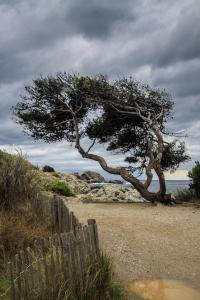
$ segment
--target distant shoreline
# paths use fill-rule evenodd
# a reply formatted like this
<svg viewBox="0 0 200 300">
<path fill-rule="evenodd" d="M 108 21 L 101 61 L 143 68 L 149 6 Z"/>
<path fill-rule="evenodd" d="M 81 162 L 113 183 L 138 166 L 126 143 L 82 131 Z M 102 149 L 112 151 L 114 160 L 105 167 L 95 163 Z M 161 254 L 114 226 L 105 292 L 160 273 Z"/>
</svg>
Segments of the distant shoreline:
<svg viewBox="0 0 200 300">
<path fill-rule="evenodd" d="M 167 193 L 173 193 L 177 191 L 178 190 L 180 190 L 189 188 L 190 180 L 166 180 L 166 183 Z M 155 192 L 158 191 L 159 187 L 159 181 L 157 180 L 152 180 L 152 181 L 151 185 L 149 189 L 151 192 Z M 93 187 L 100 187 L 106 185 L 110 185 L 114 183 L 105 182 L 101 182 L 103 183 L 90 183 L 90 186 Z M 131 184 L 127 182 L 125 182 L 121 184 L 117 183 L 114 184 L 118 185 L 127 186 L 131 186 Z"/>
</svg>

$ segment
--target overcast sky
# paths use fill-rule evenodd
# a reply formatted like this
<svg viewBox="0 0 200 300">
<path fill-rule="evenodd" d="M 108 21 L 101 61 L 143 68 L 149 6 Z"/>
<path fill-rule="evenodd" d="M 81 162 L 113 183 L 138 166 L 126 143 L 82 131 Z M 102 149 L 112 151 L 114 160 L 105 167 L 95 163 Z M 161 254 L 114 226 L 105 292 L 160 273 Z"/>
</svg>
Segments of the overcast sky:
<svg viewBox="0 0 200 300">
<path fill-rule="evenodd" d="M 195 160 L 200 159 L 200 21 L 200 0 L 72 0 L 0 0 L 0 112 L 0 148 L 8 149 L 21 148 L 28 156 L 30 160 L 39 165 L 49 164 L 60 170 L 73 171 L 80 171 L 88 169 L 100 170 L 96 163 L 83 160 L 70 145 L 64 142 L 52 145 L 33 141 L 22 133 L 23 129 L 15 124 L 9 109 L 19 100 L 19 94 L 23 92 L 24 84 L 41 74 L 54 74 L 59 71 L 76 72 L 89 75 L 102 73 L 107 74 L 112 78 L 131 75 L 136 78 L 157 87 L 165 87 L 172 95 L 175 102 L 174 119 L 169 125 L 169 129 L 175 131 L 185 129 L 188 136 L 186 140 L 187 149 L 192 158 L 191 162 L 181 166 L 177 176 L 182 179 L 185 170 L 190 169 Z M 109 155 L 109 159 L 112 164 L 120 164 L 120 158 Z M 105 153 L 105 148 L 97 150 Z"/>
</svg>

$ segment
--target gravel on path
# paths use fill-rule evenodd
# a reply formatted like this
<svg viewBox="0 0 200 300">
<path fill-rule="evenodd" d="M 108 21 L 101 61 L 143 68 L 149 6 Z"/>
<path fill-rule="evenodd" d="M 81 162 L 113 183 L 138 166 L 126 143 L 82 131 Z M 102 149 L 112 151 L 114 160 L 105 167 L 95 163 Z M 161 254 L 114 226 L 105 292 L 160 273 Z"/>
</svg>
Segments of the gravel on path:
<svg viewBox="0 0 200 300">
<path fill-rule="evenodd" d="M 81 222 L 85 223 L 88 218 L 95 218 L 98 225 L 101 246 L 113 259 L 115 271 L 122 283 L 126 285 L 127 283 L 139 278 L 148 277 L 180 280 L 200 290 L 200 209 L 193 207 L 174 206 L 170 207 L 160 206 L 152 206 L 145 204 L 85 204 L 73 201 L 74 202 L 67 202 L 67 206 L 74 212 Z"/>
</svg>

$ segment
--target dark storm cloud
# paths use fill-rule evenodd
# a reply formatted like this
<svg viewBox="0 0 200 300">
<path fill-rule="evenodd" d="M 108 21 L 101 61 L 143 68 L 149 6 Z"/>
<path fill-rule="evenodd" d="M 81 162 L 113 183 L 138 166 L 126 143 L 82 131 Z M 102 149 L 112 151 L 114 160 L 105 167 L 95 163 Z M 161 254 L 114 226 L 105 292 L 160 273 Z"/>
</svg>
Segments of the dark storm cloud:
<svg viewBox="0 0 200 300">
<path fill-rule="evenodd" d="M 193 59 L 200 58 L 200 17 L 199 19 L 200 1 L 194 1 L 192 2 L 188 1 L 188 5 L 185 6 L 180 12 L 177 23 L 171 33 L 167 41 L 166 46 L 158 60 L 158 65 L 167 65 L 179 61 L 184 60 L 184 61 Z"/>
<path fill-rule="evenodd" d="M 77 1 L 74 1 L 72 5 L 66 15 L 67 22 L 71 25 L 73 29 L 80 33 L 84 34 L 88 38 L 100 38 L 102 39 L 108 37 L 112 31 L 114 25 L 118 22 L 123 22 L 127 23 L 133 19 L 133 13 L 129 10 L 131 2 L 126 0 L 124 1 L 121 0 L 116 2 L 117 1 L 91 1 L 87 0 L 83 2 L 81 0 Z M 136 1 L 132 1 L 132 5 L 139 1 L 134 0 Z"/>
<path fill-rule="evenodd" d="M 23 86 L 33 78 L 41 74 L 53 74 L 58 71 L 77 72 L 84 74 L 107 74 L 112 78 L 131 75 L 154 86 L 165 88 L 171 93 L 175 101 L 174 118 L 169 124 L 169 130 L 176 130 L 186 129 L 188 133 L 187 143 L 194 159 L 198 159 L 198 147 L 197 142 L 200 138 L 200 125 L 199 121 L 200 105 L 200 20 L 199 16 L 200 6 L 199 0 L 118 0 L 102 1 L 92 0 L 42 0 L 38 1 L 12 0 L 0 0 L 0 102 L 1 106 L 0 113 L 1 124 L 0 129 L 0 145 L 10 144 L 25 145 L 25 151 L 30 152 L 31 157 L 36 161 L 43 163 L 47 158 L 54 160 L 56 159 L 47 146 L 42 143 L 34 143 L 23 134 L 21 128 L 12 121 L 10 107 L 18 101 L 20 93 L 23 93 Z M 69 159 L 63 154 L 65 146 L 56 144 L 55 148 L 60 157 L 56 164 L 60 168 L 66 159 L 71 166 L 77 162 L 76 169 L 84 169 L 88 164 L 76 157 L 72 148 L 68 149 Z M 91 168 L 95 168 L 96 164 L 91 164 Z"/>
<path fill-rule="evenodd" d="M 163 86 L 168 89 L 172 91 L 173 91 L 174 96 L 179 97 L 186 97 L 198 95 L 200 94 L 200 86 L 199 82 L 200 74 L 200 65 L 199 60 L 192 60 L 188 62 L 177 63 L 176 66 L 172 66 L 158 69 L 154 71 L 153 77 L 153 81 L 155 85 L 159 86 Z"/>
</svg>

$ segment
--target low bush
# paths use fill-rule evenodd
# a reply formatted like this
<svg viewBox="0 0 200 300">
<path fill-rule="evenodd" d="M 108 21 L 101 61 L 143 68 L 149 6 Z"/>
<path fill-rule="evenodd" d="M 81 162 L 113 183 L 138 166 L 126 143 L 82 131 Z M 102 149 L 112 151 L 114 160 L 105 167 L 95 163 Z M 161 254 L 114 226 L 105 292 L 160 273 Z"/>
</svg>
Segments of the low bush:
<svg viewBox="0 0 200 300">
<path fill-rule="evenodd" d="M 175 200 L 179 202 L 187 202 L 197 200 L 200 198 L 195 192 L 194 190 L 190 189 L 184 189 L 182 190 L 177 190 L 177 191 L 174 196 L 175 196 Z"/>
<path fill-rule="evenodd" d="M 54 180 L 54 181 L 47 183 L 45 187 L 47 191 L 51 191 L 60 195 L 67 196 L 74 196 L 74 194 L 70 189 L 66 182 L 61 180 Z"/>
<path fill-rule="evenodd" d="M 4 151 L 0 151 L 0 209 L 12 209 L 16 208 L 18 203 L 28 201 L 36 197 L 37 194 L 40 189 L 40 182 L 37 170 L 33 168 L 33 166 L 25 159 L 23 155 L 19 153 L 15 155 L 12 155 Z"/>
<path fill-rule="evenodd" d="M 192 170 L 188 172 L 188 177 L 191 178 L 192 182 L 190 185 L 190 189 L 195 191 L 196 195 L 200 197 L 200 162 L 196 160 L 195 165 L 192 169 Z"/>
</svg>

